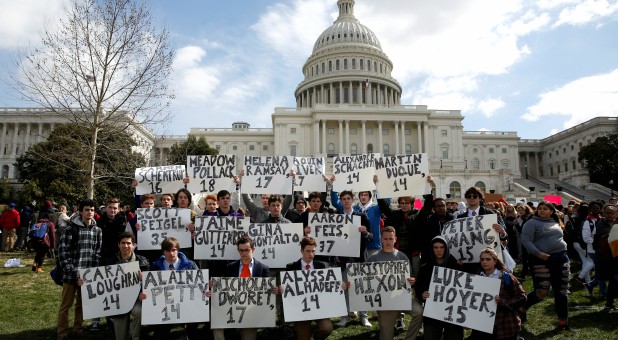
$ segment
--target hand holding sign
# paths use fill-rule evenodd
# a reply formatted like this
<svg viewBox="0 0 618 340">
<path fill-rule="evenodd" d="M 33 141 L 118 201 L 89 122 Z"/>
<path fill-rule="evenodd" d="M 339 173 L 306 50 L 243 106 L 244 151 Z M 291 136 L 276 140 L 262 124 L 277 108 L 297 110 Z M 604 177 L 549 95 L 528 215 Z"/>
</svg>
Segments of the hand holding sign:
<svg viewBox="0 0 618 340">
<path fill-rule="evenodd" d="M 418 196 L 427 193 L 426 185 L 429 168 L 429 161 L 426 153 L 420 154 L 388 156 L 376 158 L 375 163 L 376 173 L 380 180 L 377 184 L 377 190 L 380 198 L 396 197 L 403 196 Z"/>
<path fill-rule="evenodd" d="M 185 176 L 185 165 L 170 165 L 168 166 L 137 168 L 135 171 L 135 181 L 137 182 L 136 193 L 137 195 L 150 194 L 158 194 L 175 192 L 179 189 L 184 187 L 183 180 Z"/>
</svg>

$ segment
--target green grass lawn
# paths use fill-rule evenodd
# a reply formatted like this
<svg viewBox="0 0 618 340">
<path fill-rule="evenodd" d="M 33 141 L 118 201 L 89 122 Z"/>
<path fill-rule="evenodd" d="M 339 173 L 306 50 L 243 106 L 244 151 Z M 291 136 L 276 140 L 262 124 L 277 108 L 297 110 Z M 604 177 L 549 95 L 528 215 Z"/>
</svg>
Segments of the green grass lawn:
<svg viewBox="0 0 618 340">
<path fill-rule="evenodd" d="M 54 339 L 61 288 L 52 282 L 48 272 L 54 267 L 52 261 L 47 259 L 44 266 L 45 273 L 36 274 L 30 270 L 34 253 L 23 252 L 0 253 L 0 260 L 2 265 L 11 257 L 21 258 L 21 263 L 27 266 L 20 268 L 0 268 L 0 329 L 0 339 Z M 605 302 L 598 297 L 598 290 L 595 290 L 596 297 L 589 297 L 587 292 L 579 283 L 573 283 L 570 290 L 569 315 L 574 332 L 559 332 L 555 330 L 556 317 L 553 305 L 553 299 L 549 298 L 528 310 L 528 321 L 520 335 L 526 339 L 596 339 L 601 340 L 618 339 L 618 311 L 601 311 Z M 374 328 L 370 329 L 361 326 L 358 320 L 353 319 L 347 327 L 336 329 L 329 339 L 358 339 L 377 338 L 377 321 L 373 319 Z M 82 339 L 113 339 L 114 335 L 111 330 L 90 331 Z M 282 339 L 285 335 L 278 329 L 260 331 L 258 338 L 263 339 Z M 172 334 L 172 339 L 184 339 L 184 332 L 178 327 Z M 525 291 L 531 290 L 531 278 L 524 282 Z M 145 338 L 152 337 L 152 329 L 145 328 Z M 580 268 L 574 263 L 572 271 L 577 272 Z M 402 339 L 404 334 L 400 334 L 396 339 Z M 72 319 L 73 309 L 69 315 Z M 86 326 L 91 322 L 86 321 Z"/>
</svg>

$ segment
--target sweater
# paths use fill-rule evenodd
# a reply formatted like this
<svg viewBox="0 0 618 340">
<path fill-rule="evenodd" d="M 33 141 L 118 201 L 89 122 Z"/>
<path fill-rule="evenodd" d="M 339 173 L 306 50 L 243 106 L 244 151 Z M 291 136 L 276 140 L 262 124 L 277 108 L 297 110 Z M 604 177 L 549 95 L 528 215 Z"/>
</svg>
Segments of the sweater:
<svg viewBox="0 0 618 340">
<path fill-rule="evenodd" d="M 563 231 L 559 224 L 551 218 L 545 219 L 536 216 L 534 216 L 524 224 L 522 232 L 522 243 L 530 255 L 537 256 L 541 253 L 552 254 L 567 251 L 567 245 L 563 238 Z"/>
</svg>

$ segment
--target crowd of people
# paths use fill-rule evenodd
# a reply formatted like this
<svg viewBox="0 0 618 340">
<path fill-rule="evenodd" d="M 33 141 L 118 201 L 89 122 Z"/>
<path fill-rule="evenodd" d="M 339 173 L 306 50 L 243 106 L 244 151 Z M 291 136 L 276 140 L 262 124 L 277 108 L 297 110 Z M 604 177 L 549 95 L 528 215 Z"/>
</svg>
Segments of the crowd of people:
<svg viewBox="0 0 618 340">
<path fill-rule="evenodd" d="M 225 190 L 205 196 L 203 210 L 193 200 L 193 195 L 185 188 L 163 195 L 146 194 L 136 197 L 137 208 L 151 208 L 157 206 L 191 209 L 191 216 L 236 216 L 257 223 L 303 223 L 304 236 L 300 244 L 300 259 L 290 258 L 286 270 L 309 270 L 330 267 L 344 267 L 349 262 L 364 262 L 409 260 L 411 276 L 407 280 L 414 287 L 412 309 L 407 311 L 380 311 L 376 313 L 381 339 L 393 339 L 395 332 L 405 331 L 405 339 L 414 339 L 422 333 L 425 339 L 464 339 L 464 329 L 460 326 L 423 316 L 423 303 L 430 297 L 429 286 L 434 267 L 444 267 L 501 280 L 500 293 L 494 298 L 498 305 L 493 334 L 473 331 L 469 339 L 518 339 L 522 323 L 526 321 L 527 311 L 553 291 L 558 330 L 571 330 L 568 315 L 569 284 L 576 283 L 584 286 L 591 296 L 596 288 L 605 301 L 604 310 L 612 310 L 618 290 L 618 254 L 612 252 L 609 236 L 612 227 L 617 228 L 618 207 L 614 196 L 606 202 L 570 202 L 565 206 L 548 202 L 509 204 L 505 201 L 485 202 L 483 189 L 471 187 L 464 192 L 465 204 L 425 194 L 421 210 L 414 209 L 415 197 L 397 197 L 398 208 L 393 207 L 390 199 L 375 199 L 373 192 L 365 191 L 354 194 L 350 191 L 284 195 L 261 195 L 259 204 L 246 194 L 231 193 Z M 30 247 L 36 253 L 31 270 L 41 274 L 44 257 L 56 248 L 58 261 L 64 272 L 57 326 L 58 340 L 69 336 L 69 310 L 75 304 L 72 332 L 78 336 L 85 332 L 82 314 L 79 269 L 103 265 L 137 261 L 141 270 L 174 270 L 208 268 L 211 276 L 265 277 L 274 275 L 283 269 L 270 269 L 252 256 L 256 246 L 251 238 L 244 236 L 235 242 L 241 259 L 236 261 L 194 260 L 192 247 L 182 246 L 173 237 L 161 241 L 161 250 L 141 250 L 136 248 L 140 225 L 130 206 L 123 206 L 117 198 L 109 198 L 102 207 L 91 200 L 84 200 L 68 215 L 66 206 L 55 207 L 51 201 L 45 200 L 40 208 L 25 205 L 19 213 L 12 202 L 1 216 L 2 251 L 20 250 Z M 516 275 L 491 247 L 483 250 L 478 263 L 466 263 L 449 252 L 449 244 L 442 235 L 444 224 L 455 219 L 496 213 L 498 222 L 493 227 L 500 237 L 501 248 L 522 268 Z M 316 243 L 312 237 L 308 213 L 354 214 L 360 217 L 361 255 L 356 258 L 315 255 Z M 138 339 L 141 331 L 141 300 L 147 297 L 142 293 L 129 314 L 92 320 L 91 329 L 113 326 L 116 339 Z M 312 321 L 295 322 L 293 328 L 285 322 L 278 304 L 278 326 L 298 339 L 326 339 L 334 329 L 331 319 L 314 320 L 317 327 L 312 331 Z M 341 317 L 336 326 L 345 328 L 356 315 L 362 326 L 373 327 L 369 311 L 357 311 Z M 202 332 L 211 328 L 185 324 L 186 339 L 204 338 Z M 32 225 L 43 222 L 47 225 L 46 238 L 27 237 Z M 155 336 L 164 340 L 170 335 L 171 326 L 156 326 Z M 229 330 L 213 329 L 210 336 L 220 340 L 230 335 Z M 534 289 L 526 294 L 520 284 L 530 274 Z M 244 329 L 239 334 L 244 339 L 256 339 L 257 329 Z M 580 261 L 582 270 L 571 278 L 571 262 Z M 410 315 L 409 325 L 404 325 L 404 312 Z M 187 230 L 195 236 L 195 229 L 192 223 Z M 279 294 L 281 289 L 274 289 L 273 294 Z M 324 179 L 332 183 L 335 177 Z"/>
</svg>

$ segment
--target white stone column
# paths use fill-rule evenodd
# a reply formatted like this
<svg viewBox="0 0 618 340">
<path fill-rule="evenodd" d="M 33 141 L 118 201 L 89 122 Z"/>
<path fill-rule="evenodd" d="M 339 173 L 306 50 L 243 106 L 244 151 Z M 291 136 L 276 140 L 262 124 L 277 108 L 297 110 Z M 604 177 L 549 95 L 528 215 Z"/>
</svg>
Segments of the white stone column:
<svg viewBox="0 0 618 340">
<path fill-rule="evenodd" d="M 43 125 L 42 123 L 39 123 L 38 130 L 38 134 L 36 138 L 36 142 L 38 143 L 38 142 L 42 141 Z"/>
<path fill-rule="evenodd" d="M 378 150 L 379 150 L 378 152 L 383 155 L 383 145 L 382 126 L 382 120 L 378 121 L 378 143 L 379 145 Z M 375 152 L 376 152 L 375 148 L 374 151 Z"/>
<path fill-rule="evenodd" d="M 345 144 L 346 154 L 350 155 L 350 125 L 350 120 L 345 120 L 345 134 L 346 132 L 345 140 Z"/>
<path fill-rule="evenodd" d="M 4 156 L 5 140 L 6 133 L 7 129 L 7 124 L 6 122 L 2 124 L 2 129 L 0 137 L 0 157 Z"/>
<path fill-rule="evenodd" d="M 349 81 L 349 86 L 348 93 L 349 99 L 348 103 L 351 104 L 353 104 L 353 90 L 352 81 Z"/>
<path fill-rule="evenodd" d="M 341 120 L 338 121 L 339 130 L 338 135 L 339 133 L 339 143 L 338 154 L 342 154 L 344 153 L 343 138 L 344 131 L 343 130 L 343 121 Z"/>
<path fill-rule="evenodd" d="M 313 152 L 315 156 L 316 155 L 320 153 L 320 145 L 319 126 L 319 120 L 315 120 L 313 125 L 314 131 L 314 148 Z"/>
<path fill-rule="evenodd" d="M 405 153 L 406 151 L 406 149 L 405 144 L 406 146 L 405 139 L 405 121 L 402 121 L 401 124 L 401 143 L 402 153 Z"/>
<path fill-rule="evenodd" d="M 322 154 L 326 154 L 326 135 L 327 131 L 326 126 L 326 120 L 322 120 Z"/>
<path fill-rule="evenodd" d="M 427 152 L 428 144 L 428 122 L 423 122 L 423 135 L 424 143 L 423 152 Z"/>
<path fill-rule="evenodd" d="M 394 122 L 395 132 L 394 139 L 395 149 L 395 153 L 396 155 L 400 154 L 398 139 L 399 141 L 399 122 L 397 121 Z"/>
<path fill-rule="evenodd" d="M 417 153 L 421 153 L 422 148 L 421 133 L 421 122 L 419 121 L 416 122 L 417 126 L 417 132 L 418 132 L 417 136 L 418 144 L 418 148 Z"/>
<path fill-rule="evenodd" d="M 14 123 L 13 133 L 12 140 L 12 145 L 11 158 L 15 158 L 16 157 L 17 141 L 17 137 L 19 129 L 19 123 Z"/>
<path fill-rule="evenodd" d="M 330 83 L 330 99 L 329 104 L 335 104 L 335 97 L 334 84 L 332 83 Z"/>
<path fill-rule="evenodd" d="M 28 124 L 27 122 L 26 135 L 24 139 L 25 141 L 25 145 L 24 152 L 26 152 L 27 151 L 30 145 L 31 124 L 30 122 Z"/>
<path fill-rule="evenodd" d="M 362 145 L 361 149 L 363 154 L 365 154 L 367 153 L 366 142 L 366 121 L 364 120 L 361 121 L 362 125 L 361 140 Z"/>
<path fill-rule="evenodd" d="M 363 102 L 362 97 L 362 93 L 363 83 L 361 80 L 357 89 L 357 98 L 358 104 L 362 104 Z"/>
</svg>

